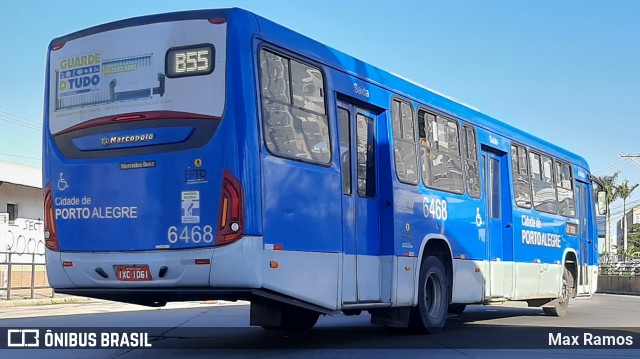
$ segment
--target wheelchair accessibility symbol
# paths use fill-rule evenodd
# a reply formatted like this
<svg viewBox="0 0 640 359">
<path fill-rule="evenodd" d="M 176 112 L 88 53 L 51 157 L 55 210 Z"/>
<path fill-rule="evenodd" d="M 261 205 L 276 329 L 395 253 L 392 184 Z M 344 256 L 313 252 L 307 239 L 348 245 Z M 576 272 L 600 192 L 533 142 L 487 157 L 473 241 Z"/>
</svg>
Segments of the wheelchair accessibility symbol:
<svg viewBox="0 0 640 359">
<path fill-rule="evenodd" d="M 60 191 L 63 191 L 70 187 L 69 186 L 66 180 L 64 179 L 63 175 L 62 171 L 59 175 L 59 179 L 57 183 L 57 186 Z"/>
<path fill-rule="evenodd" d="M 482 216 L 480 214 L 480 209 L 477 207 L 476 215 L 475 220 L 477 226 L 480 227 L 483 225 Z"/>
</svg>

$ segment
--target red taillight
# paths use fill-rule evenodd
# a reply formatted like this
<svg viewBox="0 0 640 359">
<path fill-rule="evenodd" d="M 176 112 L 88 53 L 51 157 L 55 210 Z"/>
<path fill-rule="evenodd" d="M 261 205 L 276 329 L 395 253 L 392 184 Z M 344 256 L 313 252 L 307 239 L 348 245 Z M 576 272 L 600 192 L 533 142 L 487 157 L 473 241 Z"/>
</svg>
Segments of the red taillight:
<svg viewBox="0 0 640 359">
<path fill-rule="evenodd" d="M 51 183 L 48 183 L 45 190 L 44 199 L 44 207 L 45 213 L 44 217 L 45 235 L 45 245 L 49 250 L 59 251 L 59 244 L 57 235 L 57 231 L 55 221 L 55 215 L 53 205 L 53 201 L 51 187 Z"/>
<path fill-rule="evenodd" d="M 116 121 L 127 122 L 130 121 L 141 120 L 146 118 L 146 116 L 141 114 L 131 114 L 129 115 L 125 115 L 116 117 L 111 120 Z"/>
<path fill-rule="evenodd" d="M 208 20 L 212 24 L 222 24 L 226 23 L 226 19 L 224 18 L 213 18 Z"/>
<path fill-rule="evenodd" d="M 60 43 L 62 44 L 57 44 L 52 47 L 52 51 L 56 51 L 62 48 L 63 46 L 64 48 L 65 43 Z"/>
<path fill-rule="evenodd" d="M 221 194 L 218 217 L 218 229 L 216 237 L 216 244 L 220 245 L 229 243 L 239 239 L 243 234 L 244 226 L 243 192 L 241 182 L 226 169 L 223 172 L 223 176 Z"/>
</svg>

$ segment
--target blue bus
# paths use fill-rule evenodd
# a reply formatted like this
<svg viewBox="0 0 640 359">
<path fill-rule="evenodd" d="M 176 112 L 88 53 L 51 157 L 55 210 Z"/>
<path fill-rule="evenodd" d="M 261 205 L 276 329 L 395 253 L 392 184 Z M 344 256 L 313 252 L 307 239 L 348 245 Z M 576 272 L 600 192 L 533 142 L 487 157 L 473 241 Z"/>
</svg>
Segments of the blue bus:
<svg viewBox="0 0 640 359">
<path fill-rule="evenodd" d="M 379 69 L 242 9 L 178 12 L 127 19 L 82 30 L 53 40 L 48 48 L 43 155 L 46 253 L 48 280 L 56 292 L 155 306 L 172 301 L 214 299 L 251 301 L 250 324 L 270 328 L 312 328 L 321 314 L 370 312 L 373 324 L 438 332 L 443 327 L 448 313 L 462 312 L 467 304 L 486 304 L 515 300 L 542 308 L 546 314 L 560 316 L 566 312 L 570 297 L 591 295 L 596 290 L 598 257 L 595 219 L 598 190 L 585 159 L 429 89 Z"/>
</svg>

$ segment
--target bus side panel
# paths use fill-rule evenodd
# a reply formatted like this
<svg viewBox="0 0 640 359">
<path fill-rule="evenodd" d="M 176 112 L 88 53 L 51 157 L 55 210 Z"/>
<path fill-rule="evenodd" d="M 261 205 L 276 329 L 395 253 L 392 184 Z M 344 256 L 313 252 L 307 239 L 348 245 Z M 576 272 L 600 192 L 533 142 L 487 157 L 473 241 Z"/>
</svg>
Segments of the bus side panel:
<svg viewBox="0 0 640 359">
<path fill-rule="evenodd" d="M 336 169 L 303 163 L 298 161 L 288 160 L 265 154 L 262 161 L 263 179 L 263 234 L 265 249 L 263 287 L 334 310 L 337 306 L 340 261 L 340 254 L 342 247 L 341 179 Z"/>
<path fill-rule="evenodd" d="M 341 180 L 338 172 L 334 169 L 283 159 L 269 155 L 265 155 L 262 162 L 263 172 L 263 216 L 265 244 L 277 244 L 282 246 L 283 250 L 329 252 L 340 252 L 342 248 L 342 239 L 341 226 L 332 224 L 341 223 Z"/>
<path fill-rule="evenodd" d="M 273 250 L 269 249 L 264 251 L 263 262 L 263 288 L 268 289 L 332 310 L 338 309 L 338 298 L 339 270 L 341 266 L 339 253 L 325 253 L 301 251 Z"/>
</svg>

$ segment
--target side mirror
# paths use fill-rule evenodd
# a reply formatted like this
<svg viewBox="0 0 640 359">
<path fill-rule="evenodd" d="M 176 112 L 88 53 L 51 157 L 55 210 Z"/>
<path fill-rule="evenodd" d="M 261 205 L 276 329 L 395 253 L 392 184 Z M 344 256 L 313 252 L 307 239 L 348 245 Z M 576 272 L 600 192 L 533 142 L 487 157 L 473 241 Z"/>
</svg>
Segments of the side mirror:
<svg viewBox="0 0 640 359">
<path fill-rule="evenodd" d="M 606 192 L 604 191 L 598 191 L 597 196 L 597 200 L 598 214 L 601 215 L 605 215 L 607 211 L 607 199 Z"/>
</svg>

